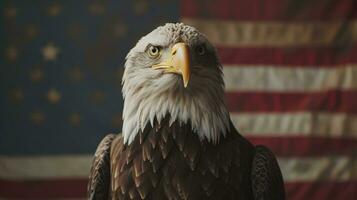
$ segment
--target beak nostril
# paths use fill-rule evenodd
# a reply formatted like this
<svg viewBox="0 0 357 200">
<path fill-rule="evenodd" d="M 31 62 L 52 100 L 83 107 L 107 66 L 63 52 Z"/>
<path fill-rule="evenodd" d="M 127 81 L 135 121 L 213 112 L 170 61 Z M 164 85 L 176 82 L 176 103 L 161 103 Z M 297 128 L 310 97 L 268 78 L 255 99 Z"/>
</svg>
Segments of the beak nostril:
<svg viewBox="0 0 357 200">
<path fill-rule="evenodd" d="M 177 52 L 176 48 L 172 53 L 172 55 L 175 55 Z"/>
</svg>

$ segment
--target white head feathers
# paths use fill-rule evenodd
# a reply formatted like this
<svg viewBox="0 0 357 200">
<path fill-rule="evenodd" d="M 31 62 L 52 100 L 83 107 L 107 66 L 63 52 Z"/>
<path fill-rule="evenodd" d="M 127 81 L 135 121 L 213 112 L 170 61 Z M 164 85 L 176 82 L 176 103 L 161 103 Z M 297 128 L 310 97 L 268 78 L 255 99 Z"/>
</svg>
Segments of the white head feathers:
<svg viewBox="0 0 357 200">
<path fill-rule="evenodd" d="M 223 99 L 224 95 L 224 85 L 220 63 L 217 58 L 215 50 L 205 37 L 194 28 L 181 23 L 179 24 L 168 24 L 159 27 L 139 40 L 135 47 L 129 52 L 126 58 L 125 69 L 123 76 L 123 88 L 122 90 L 124 99 L 123 122 L 122 132 L 124 139 L 124 143 L 131 143 L 140 130 L 143 130 L 148 123 L 153 124 L 155 119 L 159 121 L 169 114 L 171 123 L 177 120 L 183 123 L 192 123 L 190 124 L 201 140 L 206 139 L 211 142 L 217 143 L 221 135 L 225 135 L 229 128 L 229 115 Z M 176 74 L 172 74 L 164 73 L 160 70 L 151 68 L 151 66 L 160 62 L 172 46 L 178 42 L 184 42 L 190 47 L 191 69 L 191 77 L 187 88 L 183 87 L 182 77 Z M 161 58 L 153 59 L 148 56 L 145 51 L 149 44 L 162 47 L 162 54 Z M 205 55 L 198 55 L 194 49 L 199 45 L 203 45 L 206 49 Z"/>
</svg>

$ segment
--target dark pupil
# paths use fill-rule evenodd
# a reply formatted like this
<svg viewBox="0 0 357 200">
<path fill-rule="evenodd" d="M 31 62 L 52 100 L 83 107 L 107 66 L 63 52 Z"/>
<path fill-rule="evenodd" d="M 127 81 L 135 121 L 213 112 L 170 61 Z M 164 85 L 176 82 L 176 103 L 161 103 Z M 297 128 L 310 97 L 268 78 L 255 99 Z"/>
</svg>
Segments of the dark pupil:
<svg viewBox="0 0 357 200">
<path fill-rule="evenodd" d="M 204 52 L 204 47 L 200 46 L 198 48 L 198 52 L 199 54 L 203 54 Z"/>
<path fill-rule="evenodd" d="M 155 53 L 153 54 L 157 53 L 157 48 L 156 47 L 152 47 L 151 49 L 152 53 Z"/>
</svg>

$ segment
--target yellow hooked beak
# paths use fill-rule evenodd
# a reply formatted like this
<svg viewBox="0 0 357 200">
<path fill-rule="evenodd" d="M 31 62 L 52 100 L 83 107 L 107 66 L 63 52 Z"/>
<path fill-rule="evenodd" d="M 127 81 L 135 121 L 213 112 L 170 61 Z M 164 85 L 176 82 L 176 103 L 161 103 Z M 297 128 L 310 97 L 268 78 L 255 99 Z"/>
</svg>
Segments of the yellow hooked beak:
<svg viewBox="0 0 357 200">
<path fill-rule="evenodd" d="M 171 52 L 171 54 L 168 60 L 167 60 L 163 62 L 152 66 L 152 68 L 157 69 L 164 69 L 165 73 L 174 73 L 182 75 L 184 86 L 185 87 L 187 87 L 190 77 L 190 64 L 189 47 L 184 43 L 177 43 L 172 47 Z"/>
</svg>

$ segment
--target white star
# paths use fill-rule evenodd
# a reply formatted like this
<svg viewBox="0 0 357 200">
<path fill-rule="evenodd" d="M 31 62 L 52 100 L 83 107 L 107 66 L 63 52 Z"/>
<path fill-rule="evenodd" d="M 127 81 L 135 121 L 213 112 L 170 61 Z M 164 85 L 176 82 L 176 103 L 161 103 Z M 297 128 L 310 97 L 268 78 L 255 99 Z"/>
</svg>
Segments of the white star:
<svg viewBox="0 0 357 200">
<path fill-rule="evenodd" d="M 42 48 L 42 52 L 44 59 L 44 60 L 49 61 L 55 61 L 57 58 L 57 54 L 59 53 L 59 49 L 54 45 L 51 43 L 48 44 L 44 47 Z"/>
<path fill-rule="evenodd" d="M 60 5 L 61 4 L 55 3 L 51 5 L 47 8 L 47 12 L 49 16 L 55 16 L 59 15 L 62 10 L 62 6 Z"/>
<path fill-rule="evenodd" d="M 7 58 L 11 61 L 15 61 L 17 58 L 18 54 L 18 50 L 13 46 L 12 46 L 8 48 L 6 54 Z"/>
<path fill-rule="evenodd" d="M 50 103 L 55 104 L 59 102 L 61 98 L 61 95 L 59 91 L 53 88 L 49 90 L 46 95 L 47 98 Z"/>
<path fill-rule="evenodd" d="M 9 8 L 8 6 L 5 10 L 4 15 L 8 18 L 12 18 L 16 17 L 17 13 L 17 9 L 15 7 L 11 6 Z"/>
</svg>

